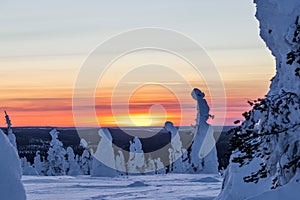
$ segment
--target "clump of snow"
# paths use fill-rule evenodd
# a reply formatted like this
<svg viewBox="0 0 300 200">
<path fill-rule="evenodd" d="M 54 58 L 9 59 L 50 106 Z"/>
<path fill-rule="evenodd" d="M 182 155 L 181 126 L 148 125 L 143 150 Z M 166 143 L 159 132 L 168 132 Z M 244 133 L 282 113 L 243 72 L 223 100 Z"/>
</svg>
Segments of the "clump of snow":
<svg viewBox="0 0 300 200">
<path fill-rule="evenodd" d="M 144 187 L 149 185 L 144 183 L 145 182 L 139 181 L 135 181 L 135 182 L 128 185 L 128 187 Z"/>
<path fill-rule="evenodd" d="M 21 175 L 22 175 L 20 162 L 19 158 L 15 149 L 10 142 L 5 134 L 0 129 L 0 160 L 1 158 L 0 167 L 0 191 L 1 199 L 18 200 L 22 200 L 26 199 L 25 191 L 21 182 Z"/>
</svg>

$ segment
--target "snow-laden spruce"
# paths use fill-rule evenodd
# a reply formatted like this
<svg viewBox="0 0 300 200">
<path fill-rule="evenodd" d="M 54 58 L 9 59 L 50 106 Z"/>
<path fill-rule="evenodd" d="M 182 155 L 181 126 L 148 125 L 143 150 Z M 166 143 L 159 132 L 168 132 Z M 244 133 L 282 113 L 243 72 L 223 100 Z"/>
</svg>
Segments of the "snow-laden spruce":
<svg viewBox="0 0 300 200">
<path fill-rule="evenodd" d="M 187 172 L 187 169 L 185 167 L 185 163 L 182 161 L 185 160 L 185 159 L 183 155 L 186 155 L 186 151 L 183 147 L 180 136 L 178 132 L 177 128 L 174 127 L 172 122 L 167 121 L 165 124 L 164 128 L 171 133 L 171 148 L 169 148 L 169 171 L 173 173 L 183 173 Z"/>
<path fill-rule="evenodd" d="M 205 94 L 196 88 L 192 91 L 192 97 L 197 101 L 197 115 L 196 126 L 194 130 L 194 139 L 191 146 L 188 150 L 183 147 L 179 132 L 172 122 L 166 122 L 164 127 L 171 135 L 170 147 L 167 152 L 169 156 L 169 162 L 166 162 L 167 168 L 158 156 L 158 158 L 152 158 L 151 153 L 145 154 L 143 148 L 141 140 L 136 136 L 130 141 L 129 152 L 128 159 L 126 162 L 123 153 L 125 151 L 113 145 L 112 137 L 108 128 L 102 128 L 98 131 L 101 138 L 96 151 L 93 155 L 93 165 L 92 176 L 109 176 L 143 174 L 157 174 L 172 173 L 218 173 L 218 165 L 213 128 L 207 123 L 209 116 L 209 107 L 205 99 Z"/>
<path fill-rule="evenodd" d="M 92 157 L 89 151 L 85 149 L 82 154 L 79 160 L 80 160 L 80 167 L 81 169 L 83 174 L 86 175 L 90 175 L 92 167 Z"/>
<path fill-rule="evenodd" d="M 3 133 L 1 129 L 0 130 L 0 160 L 1 158 L 0 167 L 0 197 L 1 199 L 12 200 L 22 200 L 26 199 L 25 191 L 21 182 L 21 167 L 19 158 L 15 148 L 12 145 L 5 134 Z"/>
<path fill-rule="evenodd" d="M 67 162 L 66 161 L 66 151 L 63 147 L 63 146 L 62 142 L 58 139 L 58 134 L 59 132 L 55 129 L 53 129 L 50 133 L 52 139 L 50 143 L 50 147 L 47 153 L 48 153 L 48 157 L 47 158 L 48 164 L 47 175 L 49 176 L 66 175 Z"/>
<path fill-rule="evenodd" d="M 90 153 L 86 150 L 83 151 L 82 156 L 76 155 L 71 147 L 64 148 L 62 142 L 59 140 L 58 135 L 59 132 L 54 128 L 50 133 L 52 139 L 46 157 L 41 156 L 41 152 L 37 150 L 33 165 L 28 162 L 26 158 L 21 158 L 23 173 L 25 175 L 32 175 L 36 174 L 45 176 L 55 176 L 68 175 L 72 176 L 85 175 L 89 175 L 91 170 L 91 157 Z"/>
<path fill-rule="evenodd" d="M 110 177 L 117 176 L 118 174 L 116 170 L 115 156 L 112 142 L 112 137 L 108 129 L 106 128 L 101 128 L 98 133 L 101 138 L 96 151 L 93 155 L 93 162 L 91 175 L 94 176 L 99 176 Z"/>
<path fill-rule="evenodd" d="M 197 173 L 199 172 L 204 173 L 218 173 L 218 163 L 217 158 L 216 143 L 214 137 L 214 132 L 212 127 L 207 122 L 208 118 L 211 117 L 209 113 L 210 109 L 205 98 L 205 94 L 201 91 L 195 87 L 192 92 L 193 99 L 197 101 L 197 114 L 196 125 L 193 143 L 191 147 L 190 157 L 192 170 Z"/>
<path fill-rule="evenodd" d="M 134 137 L 133 141 L 130 141 L 130 150 L 129 159 L 127 163 L 127 171 L 130 173 L 141 173 L 141 174 L 146 172 L 146 168 L 147 168 L 145 161 L 144 153 L 142 149 L 142 144 L 138 137 Z"/>
<path fill-rule="evenodd" d="M 35 168 L 29 163 L 31 162 L 28 162 L 26 157 L 23 157 L 19 160 L 21 161 L 22 175 L 39 175 L 39 174 Z"/>
<path fill-rule="evenodd" d="M 83 173 L 78 162 L 79 162 L 77 155 L 76 157 L 72 148 L 73 147 L 67 147 L 67 157 L 66 162 L 67 160 L 66 174 L 70 175 L 71 176 L 83 175 Z"/>
<path fill-rule="evenodd" d="M 223 189 L 218 199 L 272 199 L 277 198 L 281 199 L 280 195 L 286 199 L 298 199 L 300 195 L 300 191 L 294 188 L 300 188 L 299 172 L 300 168 L 300 58 L 300 0 L 255 0 L 257 7 L 257 11 L 256 16 L 260 24 L 260 34 L 276 59 L 276 74 L 271 83 L 270 90 L 265 99 L 260 99 L 248 103 L 253 107 L 251 111 L 244 113 L 245 121 L 237 128 L 232 130 L 233 138 L 231 143 L 233 152 L 230 164 L 227 169 L 224 180 Z"/>
</svg>

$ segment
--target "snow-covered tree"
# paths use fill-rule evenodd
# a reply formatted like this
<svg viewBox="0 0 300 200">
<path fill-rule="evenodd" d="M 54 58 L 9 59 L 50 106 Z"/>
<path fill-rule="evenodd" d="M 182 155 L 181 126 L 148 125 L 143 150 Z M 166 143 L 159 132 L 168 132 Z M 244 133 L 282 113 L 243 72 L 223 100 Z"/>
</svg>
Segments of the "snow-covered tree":
<svg viewBox="0 0 300 200">
<path fill-rule="evenodd" d="M 92 163 L 92 162 L 91 158 L 92 159 L 91 155 L 88 150 L 85 149 L 83 152 L 81 157 L 80 158 L 80 167 L 84 175 L 90 175 Z"/>
<path fill-rule="evenodd" d="M 22 173 L 24 175 L 38 175 L 38 173 L 34 167 L 29 163 L 31 162 L 28 162 L 26 157 L 23 157 L 20 159 L 21 163 Z"/>
<path fill-rule="evenodd" d="M 67 147 L 67 167 L 66 174 L 72 176 L 82 175 L 83 173 L 75 157 L 75 155 L 72 147 Z"/>
<path fill-rule="evenodd" d="M 164 164 L 163 163 L 160 158 L 158 158 L 154 160 L 156 167 L 156 174 L 166 174 L 166 168 Z"/>
<path fill-rule="evenodd" d="M 133 140 L 134 141 L 130 141 L 130 150 L 129 159 L 127 163 L 127 169 L 128 173 L 145 173 L 146 171 L 146 166 L 145 162 L 144 153 L 142 149 L 142 145 L 138 137 L 136 135 Z"/>
<path fill-rule="evenodd" d="M 231 143 L 232 150 L 231 161 L 225 173 L 223 188 L 219 198 L 223 200 L 230 199 L 245 199 L 252 196 L 268 193 L 266 196 L 273 196 L 279 192 L 285 198 L 293 192 L 293 196 L 289 199 L 298 199 L 300 195 L 299 190 L 292 190 L 292 188 L 299 188 L 300 160 L 300 75 L 300 56 L 299 52 L 300 46 L 300 24 L 299 19 L 300 1 L 296 0 L 287 1 L 275 0 L 255 0 L 257 7 L 257 11 L 256 16 L 260 23 L 260 34 L 276 59 L 276 74 L 271 83 L 270 90 L 265 98 L 248 103 L 252 106 L 252 110 L 243 114 L 245 119 L 240 126 L 230 131 L 233 136 Z M 253 199 L 264 199 L 264 194 L 263 196 Z"/>
<path fill-rule="evenodd" d="M 214 133 L 213 129 L 207 122 L 210 115 L 209 113 L 210 109 L 205 98 L 205 94 L 201 91 L 195 87 L 192 92 L 192 96 L 197 102 L 197 115 L 195 132 L 194 137 L 189 156 L 191 164 L 191 172 L 193 171 L 197 173 L 199 172 L 208 173 L 217 173 L 218 171 L 217 150 L 216 152 L 215 140 L 213 134 Z"/>
<path fill-rule="evenodd" d="M 34 162 L 33 166 L 39 175 L 46 175 L 47 169 L 47 164 L 45 163 L 45 159 L 44 159 L 41 157 L 40 152 L 41 151 L 37 151 L 35 156 L 34 158 Z M 43 160 L 42 162 L 42 158 Z"/>
<path fill-rule="evenodd" d="M 50 136 L 51 134 L 52 139 L 50 143 L 50 147 L 47 153 L 48 153 L 47 161 L 48 164 L 47 175 L 51 176 L 62 175 L 66 175 L 66 151 L 63 147 L 63 145 L 61 141 L 60 142 L 58 138 L 58 134 L 59 132 L 55 129 L 54 129 L 50 131 Z"/>
<path fill-rule="evenodd" d="M 124 155 L 122 151 L 120 150 L 118 150 L 118 155 L 116 157 L 116 168 L 120 174 L 121 175 L 125 175 L 127 174 L 126 169 L 126 167 Z"/>
<path fill-rule="evenodd" d="M 12 128 L 8 129 L 8 135 L 7 135 L 9 139 L 9 140 L 15 149 L 17 150 L 17 145 L 16 138 L 15 134 L 14 134 L 12 129 L 10 129 Z"/>
<path fill-rule="evenodd" d="M 168 122 L 168 120 L 165 124 L 164 128 L 171 133 L 171 148 L 168 149 L 169 153 L 169 172 L 176 173 L 183 173 L 185 172 L 184 165 L 182 157 L 184 153 L 186 150 L 183 148 L 180 136 L 179 135 L 178 130 L 174 127 L 172 122 Z"/>
<path fill-rule="evenodd" d="M 14 135 L 11 125 L 12 127 L 12 124 L 9 116 L 6 111 L 4 111 L 5 115 L 6 122 L 7 126 L 7 135 L 9 139 L 9 140 L 13 146 L 17 151 L 17 145 L 16 138 L 15 133 Z"/>
<path fill-rule="evenodd" d="M 147 166 L 147 171 L 146 169 L 147 174 L 156 174 L 157 169 L 155 163 L 155 161 L 150 157 L 149 157 L 146 164 Z"/>
<path fill-rule="evenodd" d="M 25 200 L 26 196 L 24 188 L 21 181 L 21 176 L 22 174 L 21 169 L 20 160 L 15 149 L 10 142 L 7 137 L 2 131 L 0 128 L 0 161 L 1 159 L 0 166 L 0 189 L 1 199 L 18 200 Z"/>
<path fill-rule="evenodd" d="M 108 129 L 106 128 L 101 128 L 98 133 L 101 138 L 96 151 L 93 155 L 92 170 L 91 175 L 94 176 L 103 176 L 107 177 L 109 176 L 113 177 L 118 175 L 116 170 L 115 159 L 114 150 L 112 146 L 112 137 Z"/>
</svg>

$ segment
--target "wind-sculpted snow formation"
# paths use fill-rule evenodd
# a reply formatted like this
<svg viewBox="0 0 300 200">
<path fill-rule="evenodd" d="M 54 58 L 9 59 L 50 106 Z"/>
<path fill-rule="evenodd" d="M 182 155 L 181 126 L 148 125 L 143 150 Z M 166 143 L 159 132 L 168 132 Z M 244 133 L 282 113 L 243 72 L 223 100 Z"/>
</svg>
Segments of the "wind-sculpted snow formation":
<svg viewBox="0 0 300 200">
<path fill-rule="evenodd" d="M 298 199 L 300 195 L 300 191 L 296 188 L 300 188 L 300 179 L 299 175 L 300 167 L 300 59 L 300 0 L 255 0 L 257 7 L 256 16 L 260 24 L 260 34 L 264 41 L 275 57 L 276 61 L 276 74 L 271 83 L 270 90 L 264 99 L 260 99 L 249 103 L 253 108 L 248 112 L 244 112 L 245 121 L 237 128 L 232 130 L 233 138 L 231 142 L 233 153 L 231 157 L 231 161 L 226 171 L 222 191 L 218 199 L 279 199 L 284 196 L 285 199 Z"/>
<path fill-rule="evenodd" d="M 22 200 L 26 199 L 25 191 L 21 182 L 21 174 L 22 176 L 20 161 L 15 148 L 12 145 L 5 134 L 0 129 L 0 160 L 1 158 L 0 167 L 0 197 L 1 199 L 18 200 Z"/>
</svg>

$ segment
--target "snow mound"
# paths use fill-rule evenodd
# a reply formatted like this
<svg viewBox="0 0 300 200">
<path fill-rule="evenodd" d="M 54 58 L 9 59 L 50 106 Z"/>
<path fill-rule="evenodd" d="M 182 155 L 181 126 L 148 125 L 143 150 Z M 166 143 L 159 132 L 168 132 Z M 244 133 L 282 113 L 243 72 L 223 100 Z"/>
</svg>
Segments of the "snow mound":
<svg viewBox="0 0 300 200">
<path fill-rule="evenodd" d="M 214 182 L 221 182 L 217 179 L 212 177 L 204 177 L 206 178 L 202 178 L 197 181 L 200 182 L 205 182 L 209 183 Z"/>
<path fill-rule="evenodd" d="M 276 190 L 269 191 L 255 197 L 247 199 L 250 200 L 274 200 L 291 199 L 289 200 L 299 199 L 300 193 L 300 189 L 299 191 L 300 185 L 300 174 L 298 174 L 287 184 Z"/>
<path fill-rule="evenodd" d="M 0 191 L 1 199 L 10 200 L 21 200 L 26 199 L 25 191 L 22 184 L 20 180 L 22 174 L 20 162 L 19 158 L 15 149 L 10 142 L 5 134 L 0 129 L 0 157 L 1 161 L 0 168 Z"/>
<path fill-rule="evenodd" d="M 143 183 L 145 182 L 140 181 L 136 181 L 128 185 L 128 187 L 141 187 L 148 186 L 148 184 Z"/>
</svg>

